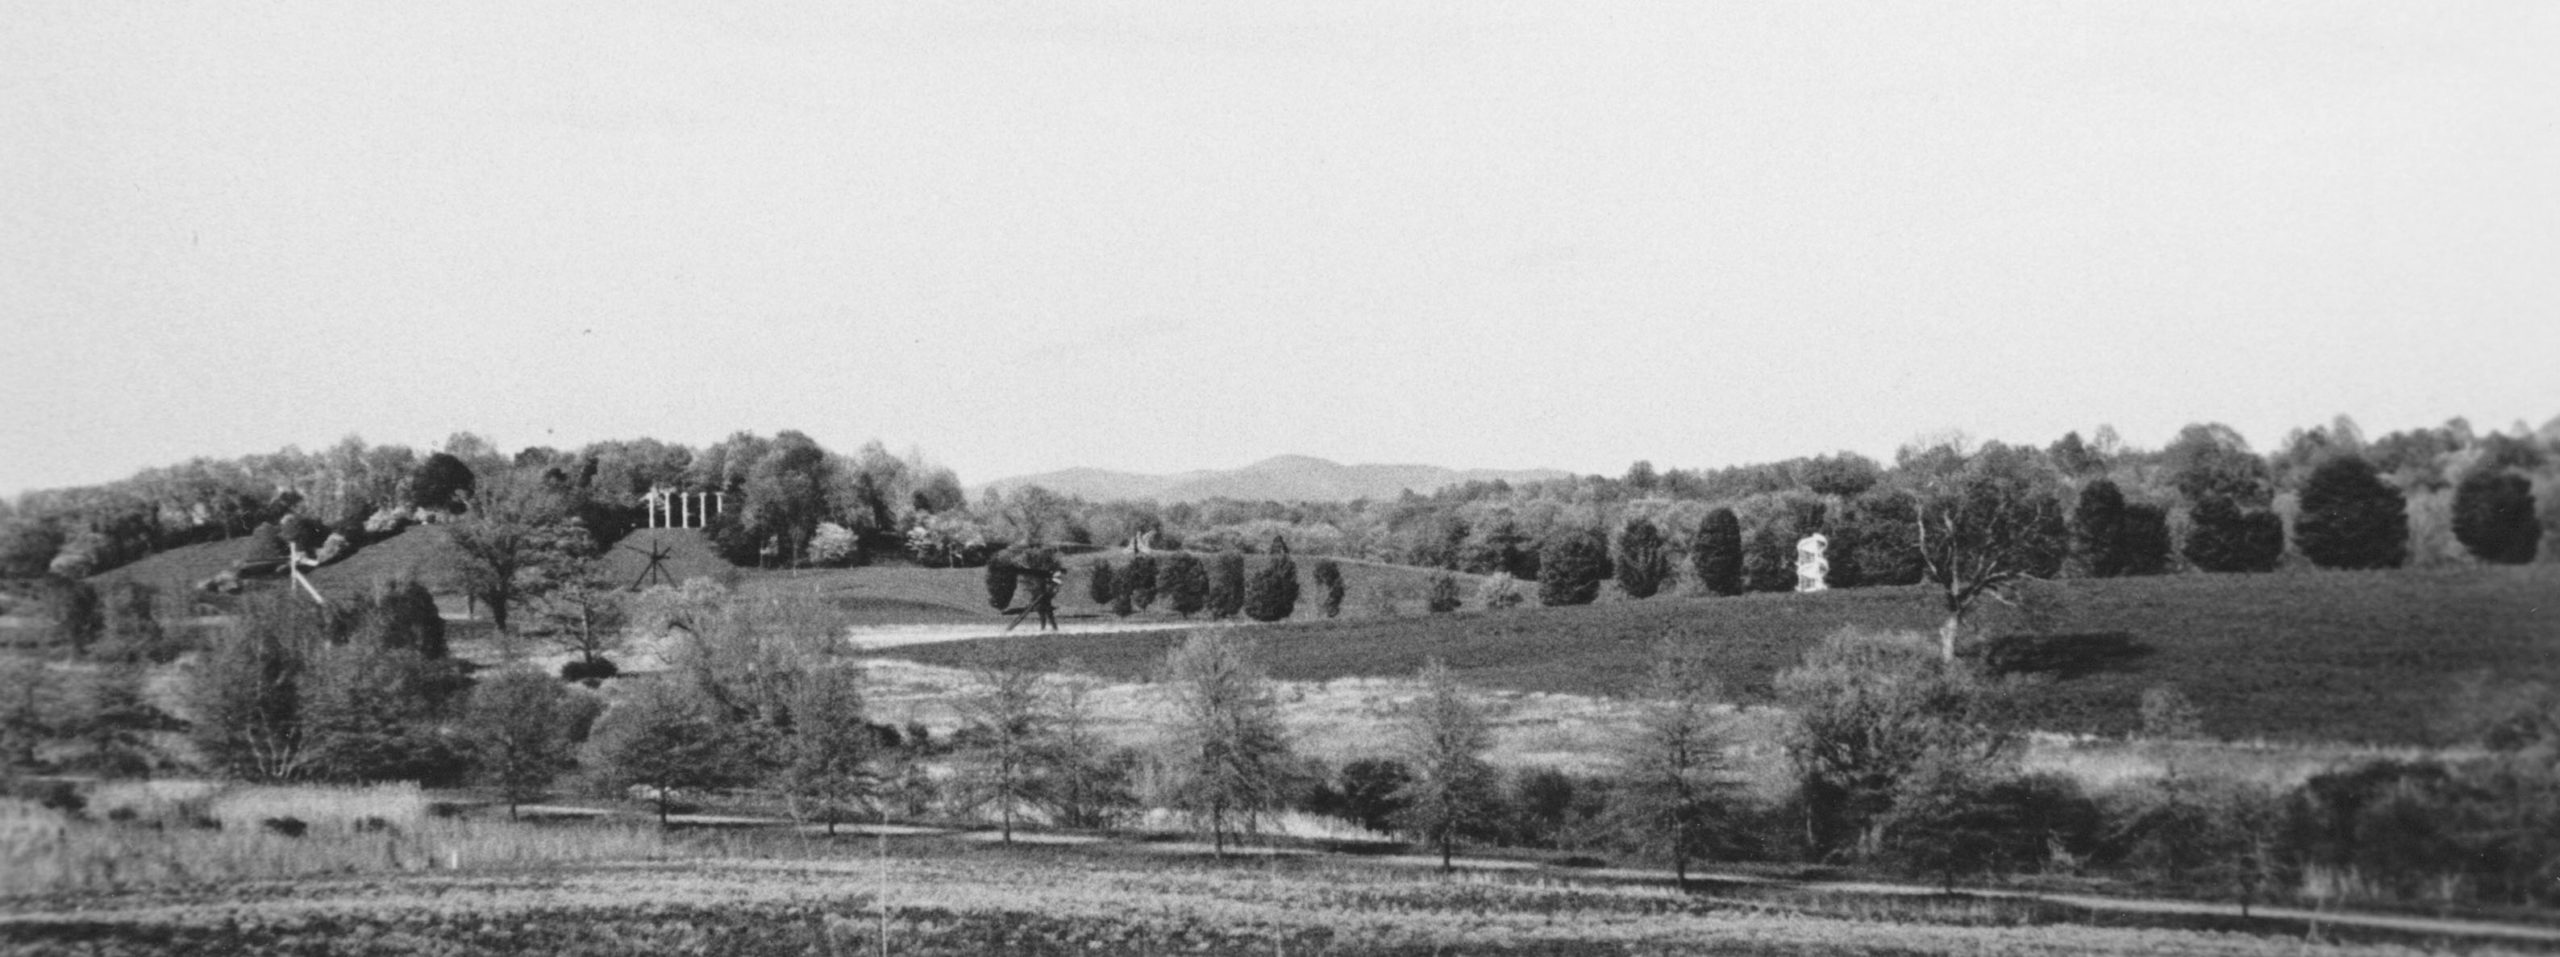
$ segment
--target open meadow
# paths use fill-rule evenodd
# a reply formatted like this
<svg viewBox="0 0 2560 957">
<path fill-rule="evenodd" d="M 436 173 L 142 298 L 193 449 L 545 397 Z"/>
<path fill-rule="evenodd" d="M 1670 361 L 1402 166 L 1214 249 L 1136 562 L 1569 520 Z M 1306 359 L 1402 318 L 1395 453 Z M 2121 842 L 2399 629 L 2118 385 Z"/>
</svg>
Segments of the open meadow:
<svg viewBox="0 0 2560 957">
<path fill-rule="evenodd" d="M 2120 735 L 2134 727 L 2146 688 L 2173 685 L 2200 707 L 2204 734 L 2223 739 L 2424 747 L 2456 740 L 2464 729 L 2458 706 L 2484 688 L 2560 677 L 2560 565 L 2415 571 L 2204 575 L 2068 580 L 2051 585 L 2050 608 L 2037 617 L 2001 607 L 1979 616 L 2003 667 L 2035 677 L 2019 701 L 2024 726 L 2055 732 Z M 1772 677 L 1825 635 L 1847 628 L 1929 630 L 1940 620 L 1933 593 L 1914 587 L 1748 595 L 1734 598 L 1669 597 L 1574 607 L 1517 609 L 1349 621 L 1295 621 L 1256 631 L 1275 678 L 1303 682 L 1413 674 L 1427 659 L 1440 658 L 1469 683 L 1489 688 L 1602 697 L 1626 694 L 1639 683 L 1652 642 L 1666 636 L 1702 647 L 1732 698 L 1745 705 L 1769 703 Z M 927 664 L 962 667 L 990 652 L 1017 648 L 1048 658 L 1074 657 L 1096 673 L 1127 679 L 1146 678 L 1180 634 L 1149 632 L 907 645 L 886 654 Z"/>
</svg>

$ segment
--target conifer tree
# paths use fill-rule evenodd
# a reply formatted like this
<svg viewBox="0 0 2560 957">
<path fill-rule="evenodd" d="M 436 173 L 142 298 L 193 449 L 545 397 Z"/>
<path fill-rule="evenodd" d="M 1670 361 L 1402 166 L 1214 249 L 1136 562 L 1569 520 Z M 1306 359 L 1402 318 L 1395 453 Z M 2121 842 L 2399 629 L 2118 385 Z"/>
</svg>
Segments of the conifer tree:
<svg viewBox="0 0 2560 957">
<path fill-rule="evenodd" d="M 1312 574 L 1320 590 L 1320 611 L 1325 618 L 1331 619 L 1339 616 L 1346 591 L 1346 585 L 1339 563 L 1330 558 L 1320 558 L 1313 564 Z"/>
<path fill-rule="evenodd" d="M 1268 550 L 1267 560 L 1261 568 L 1254 572 L 1247 583 L 1244 607 L 1245 613 L 1256 621 L 1273 622 L 1285 619 L 1292 614 L 1301 590 L 1296 569 L 1285 540 L 1275 534 Z"/>
<path fill-rule="evenodd" d="M 1108 562 L 1096 561 L 1090 568 L 1088 582 L 1087 595 L 1096 605 L 1109 605 L 1117 594 L 1116 577 L 1114 567 Z"/>
<path fill-rule="evenodd" d="M 1245 600 L 1245 559 L 1240 552 L 1230 550 L 1221 552 L 1213 559 L 1207 584 L 1207 597 L 1208 611 L 1213 619 L 1231 618 L 1242 610 Z"/>
<path fill-rule="evenodd" d="M 1165 561 L 1161 575 L 1163 582 L 1161 588 L 1165 593 L 1173 611 L 1186 619 L 1206 609 L 1209 584 L 1208 572 L 1198 555 L 1188 552 L 1176 552 Z"/>
<path fill-rule="evenodd" d="M 1741 530 L 1738 516 L 1731 508 L 1721 507 L 1711 510 L 1702 521 L 1692 552 L 1693 565 L 1703 586 L 1711 594 L 1721 596 L 1741 595 L 1743 591 Z"/>
<path fill-rule="evenodd" d="M 1159 567 L 1156 558 L 1148 553 L 1133 556 L 1119 574 L 1119 589 L 1134 610 L 1146 610 L 1157 600 L 1159 588 Z"/>
</svg>

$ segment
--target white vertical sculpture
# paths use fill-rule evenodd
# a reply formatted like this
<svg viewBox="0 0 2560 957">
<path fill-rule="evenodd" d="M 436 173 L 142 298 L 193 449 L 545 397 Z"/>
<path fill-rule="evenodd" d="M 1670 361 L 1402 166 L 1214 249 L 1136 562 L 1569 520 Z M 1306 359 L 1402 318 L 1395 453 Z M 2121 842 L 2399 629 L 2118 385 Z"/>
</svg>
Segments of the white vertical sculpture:
<svg viewBox="0 0 2560 957">
<path fill-rule="evenodd" d="M 1826 536 L 1816 532 L 1800 540 L 1797 546 L 1797 579 L 1796 592 L 1815 592 L 1827 590 L 1828 561 L 1825 555 L 1828 541 Z"/>
</svg>

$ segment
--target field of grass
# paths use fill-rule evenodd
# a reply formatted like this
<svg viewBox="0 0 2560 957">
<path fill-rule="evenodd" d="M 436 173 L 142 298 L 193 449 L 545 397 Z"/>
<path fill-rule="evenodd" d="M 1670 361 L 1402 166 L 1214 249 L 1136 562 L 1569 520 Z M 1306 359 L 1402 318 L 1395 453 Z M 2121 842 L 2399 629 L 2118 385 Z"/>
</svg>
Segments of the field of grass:
<svg viewBox="0 0 2560 957">
<path fill-rule="evenodd" d="M 834 850 L 758 860 L 720 859 L 525 870 L 490 869 L 294 881 L 16 901 L 0 919 L 0 948 L 26 955 L 159 953 L 434 954 L 1176 954 L 1774 954 L 2398 954 L 2418 951 L 2389 942 L 2308 947 L 2291 928 L 2212 919 L 2096 915 L 2042 905 L 1965 898 L 1854 902 L 1762 894 L 1733 898 L 1682 894 L 1660 884 L 1576 880 L 1548 874 L 1465 874 L 1450 878 L 1401 868 L 1275 858 L 1225 865 L 1138 853 L 1111 855 L 940 842 L 902 843 L 893 854 L 870 858 L 868 842 L 851 841 Z"/>
<path fill-rule="evenodd" d="M 1997 640 L 2009 662 L 2034 676 L 2019 700 L 2025 724 L 2065 732 L 2120 734 L 2137 724 L 2140 694 L 2152 685 L 2175 685 L 2202 708 L 2205 732 L 2221 738 L 2429 746 L 2459 739 L 2465 706 L 2482 688 L 2523 681 L 2560 682 L 2560 566 L 2540 565 L 2416 571 L 2180 576 L 2059 582 L 2056 607 L 2043 623 L 2002 608 L 1979 617 L 1988 632 L 2041 636 Z M 1536 692 L 1623 696 L 1639 684 L 1650 642 L 1666 636 L 1708 647 L 1739 703 L 1767 703 L 1776 671 L 1794 664 L 1810 644 L 1843 627 L 1930 629 L 1938 619 L 1931 594 L 1917 587 L 1721 598 L 1661 598 L 1573 608 L 1534 608 L 1392 619 L 1286 623 L 1257 631 L 1274 677 L 1296 681 L 1413 674 L 1426 658 L 1438 657 L 1478 686 Z M 1146 677 L 1182 632 L 999 638 L 1044 655 L 1076 657 L 1097 673 L 1126 680 Z M 934 665 L 965 666 L 990 650 L 982 641 L 901 646 L 883 654 Z"/>
<path fill-rule="evenodd" d="M 384 577 L 412 577 L 433 583 L 439 580 L 444 531 L 434 525 L 415 526 L 365 546 L 342 559 L 306 573 L 314 585 L 334 599 L 350 598 Z M 90 578 L 95 585 L 124 580 L 140 581 L 158 588 L 164 596 L 196 596 L 195 585 L 230 568 L 250 547 L 246 537 L 184 546 L 159 552 Z"/>
</svg>

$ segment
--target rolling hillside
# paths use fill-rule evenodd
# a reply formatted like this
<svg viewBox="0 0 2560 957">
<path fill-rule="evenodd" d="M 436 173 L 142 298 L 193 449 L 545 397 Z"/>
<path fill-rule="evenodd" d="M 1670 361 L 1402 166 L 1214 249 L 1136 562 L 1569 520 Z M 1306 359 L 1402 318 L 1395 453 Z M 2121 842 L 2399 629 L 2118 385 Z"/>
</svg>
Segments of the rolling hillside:
<svg viewBox="0 0 2560 957">
<path fill-rule="evenodd" d="M 436 581 L 445 530 L 431 525 L 414 527 L 364 547 L 338 561 L 306 573 L 314 585 L 333 598 L 347 598 L 381 578 L 404 576 Z M 159 588 L 164 595 L 193 594 L 194 585 L 227 569 L 247 551 L 249 540 L 241 538 L 168 549 L 90 578 L 95 584 L 134 579 Z"/>
<path fill-rule="evenodd" d="M 2382 744 L 2431 744 L 2458 737 L 2462 706 L 2477 697 L 2477 685 L 2560 680 L 2560 566 L 2435 571 L 2182 576 L 2069 582 L 2047 637 L 2003 639 L 2003 659 L 2036 676 L 2018 701 L 2027 723 L 2040 728 L 2110 734 L 2132 728 L 2144 689 L 2174 684 L 2202 707 L 2208 733 L 2232 739 L 2332 740 Z M 1624 694 L 1641 676 L 1649 643 L 1664 635 L 1712 648 L 1734 696 L 1748 703 L 1769 701 L 1773 676 L 1822 636 L 1845 626 L 1927 629 L 1937 621 L 1930 594 L 1916 588 L 1631 601 L 1577 608 L 1538 608 L 1379 620 L 1287 623 L 1257 632 L 1274 675 L 1291 681 L 1412 673 L 1429 657 L 1443 658 L 1467 680 L 1491 687 L 1587 694 Z M 1163 633 L 1014 638 L 1118 676 L 1144 676 L 1181 634 Z M 963 642 L 902 647 L 893 654 L 931 664 L 961 664 L 984 650 Z M 2024 633 L 2028 625 L 2012 612 L 1994 612 L 1984 618 L 1992 630 Z"/>
<path fill-rule="evenodd" d="M 1006 495 L 1031 485 L 1093 501 L 1147 499 L 1167 503 L 1223 498 L 1257 501 L 1342 501 L 1394 498 L 1406 490 L 1427 494 L 1442 487 L 1473 481 L 1503 480 L 1515 483 L 1565 477 L 1567 473 L 1551 470 L 1458 470 L 1426 465 L 1344 465 L 1317 457 L 1279 456 L 1236 469 L 1155 475 L 1077 468 L 989 482 L 986 488 Z"/>
</svg>

